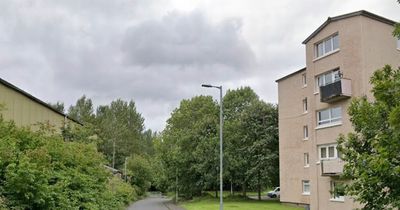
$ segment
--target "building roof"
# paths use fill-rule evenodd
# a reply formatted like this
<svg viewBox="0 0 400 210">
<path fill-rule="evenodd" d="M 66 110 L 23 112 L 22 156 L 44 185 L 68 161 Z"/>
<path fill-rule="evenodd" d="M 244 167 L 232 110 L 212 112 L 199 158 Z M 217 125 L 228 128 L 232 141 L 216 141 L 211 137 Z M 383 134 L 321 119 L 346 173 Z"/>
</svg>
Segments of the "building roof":
<svg viewBox="0 0 400 210">
<path fill-rule="evenodd" d="M 21 94 L 38 103 L 53 111 L 58 114 L 71 120 L 77 123 L 82 125 L 82 123 L 70 117 L 64 113 L 54 108 L 47 103 L 46 103 L 30 94 L 12 84 L 0 78 L 0 84 L 2 84 L 7 87 Z"/>
<path fill-rule="evenodd" d="M 283 80 L 296 74 L 302 72 L 306 70 L 306 67 L 303 68 L 298 70 L 283 77 L 276 80 L 275 82 L 279 82 Z"/>
<path fill-rule="evenodd" d="M 301 43 L 304 44 L 305 44 L 316 35 L 324 28 L 330 23 L 333 22 L 348 18 L 358 16 L 364 16 L 393 26 L 396 22 L 392 20 L 377 15 L 364 10 L 359 10 L 361 11 L 358 11 L 346 14 L 333 17 L 328 17 L 326 21 L 320 26 L 309 36 Z"/>
</svg>

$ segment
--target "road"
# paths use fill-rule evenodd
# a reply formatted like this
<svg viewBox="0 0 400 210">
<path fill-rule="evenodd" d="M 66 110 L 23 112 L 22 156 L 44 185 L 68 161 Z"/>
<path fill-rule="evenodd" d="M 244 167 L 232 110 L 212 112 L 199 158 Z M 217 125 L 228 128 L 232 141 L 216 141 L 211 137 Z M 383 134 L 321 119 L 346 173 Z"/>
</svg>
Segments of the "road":
<svg viewBox="0 0 400 210">
<path fill-rule="evenodd" d="M 134 203 L 127 208 L 127 210 L 183 210 L 183 209 L 172 204 L 170 199 L 165 198 L 160 195 L 151 195 L 145 199 L 138 201 Z"/>
</svg>

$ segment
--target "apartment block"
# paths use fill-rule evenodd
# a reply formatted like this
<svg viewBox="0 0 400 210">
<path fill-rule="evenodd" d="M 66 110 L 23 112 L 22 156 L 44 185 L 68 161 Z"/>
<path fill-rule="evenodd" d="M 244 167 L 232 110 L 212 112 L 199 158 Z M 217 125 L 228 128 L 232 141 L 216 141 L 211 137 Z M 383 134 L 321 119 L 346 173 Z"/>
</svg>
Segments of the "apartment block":
<svg viewBox="0 0 400 210">
<path fill-rule="evenodd" d="M 395 22 L 363 10 L 351 13 L 329 18 L 307 38 L 303 42 L 306 48 L 306 67 L 277 80 L 279 99 L 279 137 L 281 202 L 306 206 L 313 210 L 339 210 L 353 209 L 361 206 L 349 197 L 343 195 L 340 186 L 348 180 L 341 180 L 339 177 L 343 170 L 344 162 L 340 159 L 340 155 L 336 148 L 336 141 L 339 134 L 346 134 L 352 131 L 347 110 L 352 98 L 364 96 L 373 99 L 369 79 L 374 71 L 388 64 L 396 68 L 400 65 L 400 42 L 392 34 Z"/>
</svg>

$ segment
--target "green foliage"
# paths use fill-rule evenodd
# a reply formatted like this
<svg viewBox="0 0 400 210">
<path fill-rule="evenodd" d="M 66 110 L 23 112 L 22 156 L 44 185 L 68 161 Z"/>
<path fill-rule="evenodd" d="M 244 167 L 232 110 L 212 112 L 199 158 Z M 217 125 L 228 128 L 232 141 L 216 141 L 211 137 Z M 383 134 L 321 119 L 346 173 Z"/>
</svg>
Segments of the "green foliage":
<svg viewBox="0 0 400 210">
<path fill-rule="evenodd" d="M 391 209 L 400 207 L 400 158 L 399 154 L 400 146 L 400 68 L 396 70 L 387 65 L 385 67 L 375 72 L 371 78 L 371 82 L 373 86 L 372 92 L 376 101 L 369 101 L 366 97 L 354 99 L 351 104 L 348 111 L 355 133 L 350 133 L 346 136 L 341 136 L 338 141 L 339 145 L 339 150 L 343 155 L 343 159 L 347 162 L 344 171 L 344 176 L 352 180 L 346 188 L 346 193 L 355 197 L 355 199 L 365 205 L 363 209 Z"/>
<path fill-rule="evenodd" d="M 248 179 L 253 184 L 252 188 L 261 191 L 263 187 L 268 187 L 279 186 L 279 156 L 278 127 L 278 113 L 277 106 L 260 101 L 255 102 L 244 111 L 241 117 L 241 130 L 244 134 L 243 143 L 242 145 L 248 145 L 243 149 L 248 155 L 248 163 L 250 167 L 246 173 Z"/>
<path fill-rule="evenodd" d="M 96 124 L 99 131 L 99 138 L 103 140 L 103 141 L 99 148 L 105 155 L 110 164 L 113 162 L 113 153 L 115 150 L 115 159 L 114 168 L 122 169 L 126 157 L 128 157 L 133 154 L 142 154 L 142 152 L 146 150 L 146 144 L 143 144 L 144 118 L 136 111 L 136 107 L 134 101 L 127 102 L 120 99 L 114 101 L 109 105 L 101 106 L 97 108 L 96 117 Z"/>
<path fill-rule="evenodd" d="M 33 132 L 26 128 L 18 128 L 11 122 L 5 122 L 0 118 L 0 208 L 4 206 L 10 209 L 110 209 L 109 203 L 114 203 L 121 207 L 126 203 L 126 199 L 123 203 L 118 200 L 113 200 L 117 197 L 107 197 L 107 185 L 110 175 L 104 168 L 104 160 L 102 154 L 98 153 L 95 145 L 78 142 L 64 142 L 61 136 L 44 131 Z M 126 190 L 119 193 L 125 194 Z M 130 200 L 133 196 L 127 196 Z"/>
<path fill-rule="evenodd" d="M 148 189 L 150 188 L 152 179 L 152 173 L 151 166 L 149 162 L 145 157 L 138 155 L 133 155 L 128 159 L 127 164 L 128 175 L 129 175 L 131 184 L 136 187 L 138 195 L 143 196 Z"/>
<path fill-rule="evenodd" d="M 219 187 L 219 110 L 218 103 L 208 96 L 196 96 L 189 100 L 183 100 L 178 108 L 174 110 L 167 122 L 166 128 L 163 132 L 160 139 L 154 142 L 155 156 L 153 167 L 157 169 L 154 179 L 155 185 L 164 190 L 175 191 L 177 186 L 179 195 L 186 198 L 201 195 L 202 191 L 209 190 L 217 191 Z M 261 102 L 258 97 L 251 88 L 245 87 L 235 90 L 228 90 L 223 100 L 224 104 L 224 184 L 230 183 L 233 187 L 241 186 L 245 192 L 247 186 L 254 186 L 259 189 L 271 185 L 277 185 L 278 179 L 278 144 L 277 121 L 277 106 Z"/>
<path fill-rule="evenodd" d="M 218 120 L 218 108 L 216 103 L 208 96 L 198 96 L 188 100 L 181 101 L 179 108 L 175 109 L 167 121 L 167 125 L 162 135 L 162 139 L 156 144 L 156 154 L 159 168 L 163 168 L 162 178 L 155 178 L 159 186 L 169 182 L 169 190 L 176 190 L 175 182 L 177 176 L 179 181 L 178 188 L 182 195 L 188 198 L 201 194 L 201 191 L 208 186 L 216 187 L 217 180 L 215 178 L 218 171 L 216 167 L 218 164 L 217 130 Z"/>
<path fill-rule="evenodd" d="M 93 123 L 94 119 L 94 112 L 92 100 L 84 95 L 79 99 L 78 99 L 75 105 L 70 107 L 68 111 L 68 116 L 83 123 Z"/>
<path fill-rule="evenodd" d="M 63 113 L 65 112 L 64 103 L 59 101 L 58 100 L 55 104 L 49 103 L 48 104 L 55 109 Z"/>
</svg>

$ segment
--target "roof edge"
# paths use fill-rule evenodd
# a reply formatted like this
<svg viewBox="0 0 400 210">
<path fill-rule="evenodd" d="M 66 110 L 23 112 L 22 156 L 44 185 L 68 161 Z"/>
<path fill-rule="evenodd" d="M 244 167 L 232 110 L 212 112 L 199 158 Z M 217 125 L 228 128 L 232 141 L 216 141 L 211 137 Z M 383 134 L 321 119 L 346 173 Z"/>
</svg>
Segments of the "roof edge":
<svg viewBox="0 0 400 210">
<path fill-rule="evenodd" d="M 280 78 L 274 81 L 278 83 L 279 82 L 294 75 L 304 71 L 306 70 L 306 67 L 303 68 L 298 70 L 287 75 Z"/>
<path fill-rule="evenodd" d="M 321 25 L 310 35 L 302 42 L 302 44 L 306 44 L 322 30 L 326 26 L 330 23 L 336 21 L 352 17 L 359 16 L 364 16 L 381 22 L 390 25 L 394 25 L 398 22 L 389 19 L 364 10 L 359 10 L 361 11 L 358 11 L 341 15 L 333 17 L 328 17 L 326 21 Z"/>
<path fill-rule="evenodd" d="M 30 94 L 14 85 L 1 78 L 0 79 L 0 83 L 13 90 L 27 97 L 35 102 L 36 102 L 44 106 L 54 112 L 60 115 L 81 125 L 83 125 L 82 123 L 77 120 L 70 117 L 66 114 L 54 108 L 47 103 L 46 103 Z"/>
</svg>

